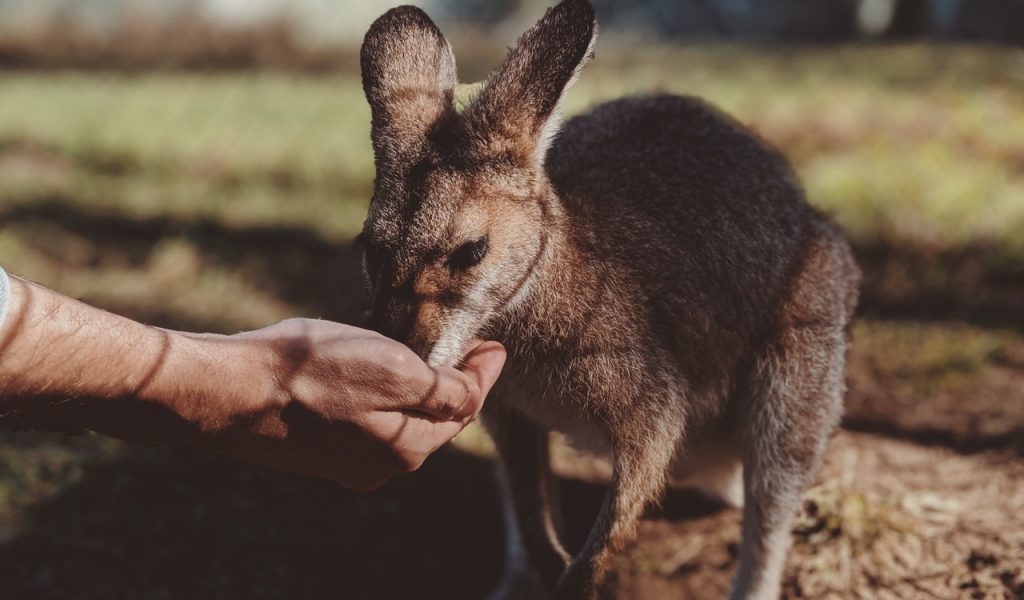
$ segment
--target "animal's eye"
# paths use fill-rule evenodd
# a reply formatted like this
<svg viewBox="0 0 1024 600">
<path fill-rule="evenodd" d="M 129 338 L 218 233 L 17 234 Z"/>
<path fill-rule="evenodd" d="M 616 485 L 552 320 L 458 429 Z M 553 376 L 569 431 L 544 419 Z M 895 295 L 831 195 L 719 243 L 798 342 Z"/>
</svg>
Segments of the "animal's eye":
<svg viewBox="0 0 1024 600">
<path fill-rule="evenodd" d="M 447 265 L 454 271 L 464 271 L 478 264 L 486 255 L 489 249 L 489 241 L 487 236 L 483 236 L 472 241 L 463 244 L 451 253 L 447 261 Z"/>
</svg>

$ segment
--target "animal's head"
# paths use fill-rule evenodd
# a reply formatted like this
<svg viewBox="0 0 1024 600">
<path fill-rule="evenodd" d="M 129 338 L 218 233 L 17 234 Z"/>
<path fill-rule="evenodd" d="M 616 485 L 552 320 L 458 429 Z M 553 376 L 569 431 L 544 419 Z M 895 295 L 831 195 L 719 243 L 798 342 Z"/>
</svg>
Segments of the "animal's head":
<svg viewBox="0 0 1024 600">
<path fill-rule="evenodd" d="M 406 343 L 433 365 L 451 365 L 459 360 L 468 342 L 499 314 L 522 298 L 530 281 L 530 273 L 545 249 L 545 210 L 549 188 L 544 171 L 544 158 L 557 126 L 559 102 L 589 55 L 597 32 L 593 9 L 587 0 L 563 0 L 520 38 L 503 65 L 486 83 L 480 92 L 461 113 L 455 108 L 456 68 L 450 45 L 429 17 L 417 7 L 405 6 L 389 10 L 370 27 L 361 51 L 363 86 L 372 111 L 372 137 L 377 172 L 373 198 L 361 237 L 365 248 L 364 262 L 372 300 L 371 324 L 381 332 Z"/>
</svg>

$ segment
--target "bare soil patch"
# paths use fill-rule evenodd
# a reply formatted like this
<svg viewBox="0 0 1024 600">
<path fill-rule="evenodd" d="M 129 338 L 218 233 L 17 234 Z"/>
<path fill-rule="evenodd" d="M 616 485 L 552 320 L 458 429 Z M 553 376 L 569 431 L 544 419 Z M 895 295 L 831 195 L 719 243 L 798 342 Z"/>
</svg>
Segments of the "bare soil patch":
<svg viewBox="0 0 1024 600">
<path fill-rule="evenodd" d="M 787 565 L 784 588 L 786 598 L 958 598 L 1013 599 L 1024 595 L 1024 460 L 1013 454 L 994 452 L 962 455 L 940 447 L 926 447 L 875 435 L 843 432 L 836 436 L 816 486 L 809 492 L 795 531 L 795 544 Z M 741 512 L 726 510 L 693 518 L 673 519 L 671 505 L 642 522 L 638 541 L 615 561 L 615 576 L 608 596 L 619 598 L 721 598 L 726 596 L 735 564 Z"/>
</svg>

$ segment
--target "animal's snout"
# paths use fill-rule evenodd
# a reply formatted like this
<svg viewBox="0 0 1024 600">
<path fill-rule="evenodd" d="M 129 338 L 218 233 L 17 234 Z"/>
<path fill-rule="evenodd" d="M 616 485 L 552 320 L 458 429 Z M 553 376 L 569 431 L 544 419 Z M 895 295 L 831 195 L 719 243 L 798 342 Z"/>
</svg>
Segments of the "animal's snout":
<svg viewBox="0 0 1024 600">
<path fill-rule="evenodd" d="M 377 298 L 373 304 L 370 314 L 370 327 L 381 334 L 401 342 L 407 343 L 414 327 L 415 313 L 410 303 L 391 298 Z"/>
<path fill-rule="evenodd" d="M 423 359 L 427 358 L 436 340 L 436 336 L 430 334 L 426 329 L 420 318 L 420 307 L 411 302 L 396 298 L 381 298 L 374 302 L 370 315 L 370 328 L 383 335 L 407 345 Z"/>
</svg>

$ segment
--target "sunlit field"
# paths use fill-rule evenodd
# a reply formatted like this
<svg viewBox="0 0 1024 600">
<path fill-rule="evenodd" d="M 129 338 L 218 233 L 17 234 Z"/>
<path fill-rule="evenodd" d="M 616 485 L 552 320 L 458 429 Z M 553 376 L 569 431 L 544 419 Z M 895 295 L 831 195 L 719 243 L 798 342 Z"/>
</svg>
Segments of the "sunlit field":
<svg viewBox="0 0 1024 600">
<path fill-rule="evenodd" d="M 605 45 L 568 97 L 570 115 L 626 93 L 669 92 L 700 95 L 748 124 L 790 156 L 812 201 L 849 233 L 865 275 L 860 321 L 854 326 L 846 425 L 801 525 L 786 584 L 789 597 L 929 597 L 980 589 L 988 599 L 1024 594 L 1024 274 L 1024 52 L 968 47 L 637 47 Z M 374 180 L 368 114 L 357 74 L 305 75 L 269 71 L 231 74 L 169 73 L 0 72 L 0 263 L 9 270 L 91 303 L 161 326 L 230 333 L 297 315 L 359 323 L 363 302 L 358 256 L 350 242 L 360 229 Z M 19 434 L 0 437 L 0 578 L 26 597 L 402 597 L 410 584 L 371 562 L 399 553 L 396 566 L 450 598 L 476 598 L 496 580 L 500 565 L 501 532 L 483 433 L 474 429 L 420 473 L 395 484 L 376 499 L 353 496 L 325 484 L 272 474 L 182 450 L 140 449 L 93 436 Z M 643 524 L 640 543 L 621 557 L 613 580 L 624 598 L 727 587 L 739 514 L 673 520 L 663 515 Z M 478 561 L 462 581 L 441 578 L 469 553 Z M 569 451 L 563 452 L 564 474 L 585 479 Z M 577 483 L 567 497 L 593 504 L 592 493 Z M 684 536 L 704 540 L 705 552 L 679 547 Z M 829 588 L 819 578 L 830 569 L 846 570 Z M 887 470 L 907 486 L 873 475 Z M 879 594 L 855 595 L 868 584 Z M 934 549 L 932 540 L 959 540 Z M 911 506 L 901 496 L 920 492 Z"/>
</svg>

